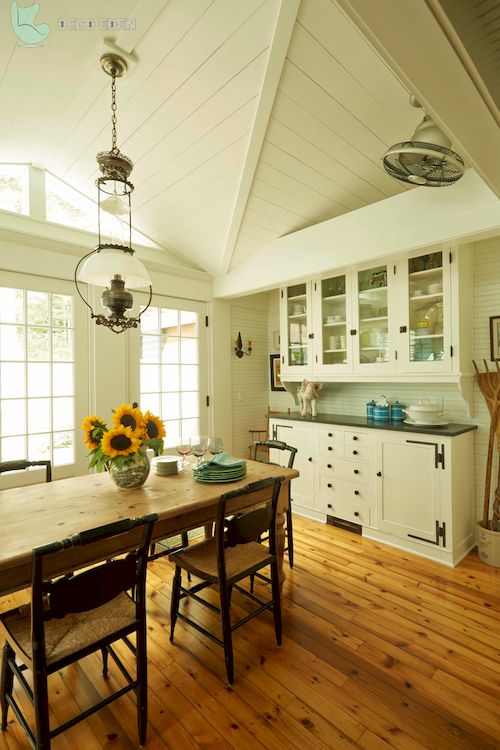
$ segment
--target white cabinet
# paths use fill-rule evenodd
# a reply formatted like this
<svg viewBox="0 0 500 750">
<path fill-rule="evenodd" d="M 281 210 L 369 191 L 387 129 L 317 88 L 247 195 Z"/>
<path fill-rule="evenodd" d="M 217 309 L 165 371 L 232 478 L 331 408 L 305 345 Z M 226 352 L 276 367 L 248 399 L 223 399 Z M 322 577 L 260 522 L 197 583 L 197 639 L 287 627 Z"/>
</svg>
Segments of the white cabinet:
<svg viewBox="0 0 500 750">
<path fill-rule="evenodd" d="M 455 566 L 474 546 L 474 477 L 473 472 L 474 432 L 470 431 L 452 437 L 422 433 L 353 427 L 342 425 L 287 420 L 276 417 L 270 420 L 270 435 L 298 448 L 295 464 L 301 475 L 292 481 L 293 511 L 326 522 L 327 517 L 361 526 L 364 536 Z M 279 461 L 279 455 L 270 459 Z"/>
<path fill-rule="evenodd" d="M 407 254 L 389 263 L 367 265 L 343 270 L 323 278 L 311 280 L 280 290 L 281 304 L 282 378 L 294 380 L 317 377 L 344 380 L 409 379 L 459 381 L 471 374 L 472 340 L 472 254 L 470 245 L 452 249 L 444 246 L 431 252 Z"/>
<path fill-rule="evenodd" d="M 316 447 L 317 435 L 316 426 L 305 423 L 271 419 L 269 423 L 269 432 L 271 439 L 280 440 L 298 449 L 295 457 L 294 466 L 299 472 L 299 477 L 291 481 L 291 495 L 293 502 L 293 510 L 309 517 L 320 520 L 322 517 L 318 512 L 315 493 L 311 491 L 314 483 L 316 456 Z M 271 450 L 270 460 L 278 464 L 284 459 L 282 452 Z"/>
</svg>

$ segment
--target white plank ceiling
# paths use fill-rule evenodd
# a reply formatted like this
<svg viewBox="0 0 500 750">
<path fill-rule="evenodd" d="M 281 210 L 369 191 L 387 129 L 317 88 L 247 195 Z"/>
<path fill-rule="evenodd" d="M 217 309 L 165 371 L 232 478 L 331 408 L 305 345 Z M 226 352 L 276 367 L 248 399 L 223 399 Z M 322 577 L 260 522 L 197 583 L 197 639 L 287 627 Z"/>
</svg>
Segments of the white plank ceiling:
<svg viewBox="0 0 500 750">
<path fill-rule="evenodd" d="M 110 148 L 110 80 L 100 71 L 99 58 L 105 50 L 105 36 L 135 58 L 126 77 L 118 81 L 118 144 L 135 163 L 133 207 L 134 226 L 160 245 L 214 276 L 221 276 L 278 237 L 381 200 L 411 188 L 390 178 L 381 167 L 381 156 L 391 144 L 410 138 L 423 113 L 409 106 L 409 91 L 367 39 L 335 0 L 267 0 L 85 0 L 42 0 L 36 22 L 49 24 L 52 30 L 41 48 L 20 47 L 10 24 L 10 3 L 2 3 L 0 31 L 0 162 L 27 162 L 49 170 L 87 195 L 95 198 L 96 152 Z M 135 29 L 112 33 L 97 30 L 100 17 L 135 19 Z M 95 19 L 97 26 L 94 30 L 60 30 L 60 19 L 81 19 Z M 449 2 L 458 18 L 457 1 Z"/>
</svg>

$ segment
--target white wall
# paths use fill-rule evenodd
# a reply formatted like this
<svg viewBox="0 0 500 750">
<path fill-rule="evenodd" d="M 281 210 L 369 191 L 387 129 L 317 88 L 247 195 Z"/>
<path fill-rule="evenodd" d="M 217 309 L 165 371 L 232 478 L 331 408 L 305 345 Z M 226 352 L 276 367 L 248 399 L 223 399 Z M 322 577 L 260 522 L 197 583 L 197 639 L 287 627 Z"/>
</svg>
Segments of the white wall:
<svg viewBox="0 0 500 750">
<path fill-rule="evenodd" d="M 365 403 L 383 393 L 390 401 L 398 400 L 405 405 L 422 398 L 436 399 L 443 398 L 445 409 L 450 412 L 451 421 L 478 425 L 475 437 L 476 504 L 478 519 L 482 514 L 485 470 L 490 421 L 488 409 L 476 384 L 474 390 L 474 417 L 468 417 L 466 405 L 455 384 L 386 384 L 382 383 L 366 384 L 349 383 L 337 384 L 324 384 L 318 404 L 318 411 L 333 414 L 365 415 Z M 489 316 L 500 315 L 500 236 L 473 244 L 473 357 L 477 361 L 487 360 L 491 369 L 490 357 Z M 296 383 L 285 384 L 290 387 L 291 393 L 269 391 L 269 403 L 272 410 L 297 412 L 297 406 L 294 397 Z M 279 291 L 269 292 L 268 344 L 270 353 L 274 352 L 273 331 L 279 330 Z M 492 490 L 496 485 L 498 452 L 495 450 L 495 463 L 492 476 Z"/>
</svg>

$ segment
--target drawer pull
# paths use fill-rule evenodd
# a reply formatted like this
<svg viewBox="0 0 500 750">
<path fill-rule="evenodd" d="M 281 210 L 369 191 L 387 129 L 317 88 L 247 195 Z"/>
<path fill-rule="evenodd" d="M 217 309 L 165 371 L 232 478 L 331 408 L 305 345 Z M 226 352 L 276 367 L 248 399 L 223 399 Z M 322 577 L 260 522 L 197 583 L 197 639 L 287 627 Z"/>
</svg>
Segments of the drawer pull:
<svg viewBox="0 0 500 750">
<path fill-rule="evenodd" d="M 328 437 L 333 437 L 333 433 L 329 432 L 328 435 Z"/>
<path fill-rule="evenodd" d="M 354 493 L 357 497 L 360 493 L 358 490 L 355 490 Z"/>
<path fill-rule="evenodd" d="M 308 460 L 310 462 L 312 462 L 313 459 L 311 458 L 313 457 L 309 457 Z"/>
<path fill-rule="evenodd" d="M 327 464 L 327 468 L 331 469 L 332 468 L 332 464 Z"/>
<path fill-rule="evenodd" d="M 358 437 L 357 436 L 353 436 L 353 441 L 357 441 L 358 439 Z"/>
<path fill-rule="evenodd" d="M 327 486 L 328 488 L 332 488 L 332 484 L 330 483 L 328 483 Z"/>
<path fill-rule="evenodd" d="M 354 514 L 355 517 L 359 517 L 360 513 L 359 515 L 359 512 L 355 511 Z"/>
<path fill-rule="evenodd" d="M 331 451 L 333 450 L 333 447 L 332 446 L 328 446 L 328 450 Z"/>
<path fill-rule="evenodd" d="M 353 473 L 356 475 L 360 474 L 359 473 L 359 470 L 358 469 L 354 469 Z"/>
<path fill-rule="evenodd" d="M 328 505 L 327 503 L 327 507 L 330 509 L 332 509 L 332 505 L 330 502 Z"/>
<path fill-rule="evenodd" d="M 352 451 L 353 455 L 358 455 L 358 451 L 356 450 L 354 450 Z"/>
<path fill-rule="evenodd" d="M 382 472 L 380 470 L 378 473 L 377 471 L 377 476 L 380 477 L 382 476 Z"/>
</svg>

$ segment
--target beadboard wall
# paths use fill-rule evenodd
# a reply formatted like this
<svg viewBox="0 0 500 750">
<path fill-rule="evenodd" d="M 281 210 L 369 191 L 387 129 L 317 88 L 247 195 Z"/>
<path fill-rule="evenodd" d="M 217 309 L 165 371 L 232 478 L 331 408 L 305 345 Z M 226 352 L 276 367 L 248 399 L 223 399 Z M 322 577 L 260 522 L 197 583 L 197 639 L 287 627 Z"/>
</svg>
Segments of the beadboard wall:
<svg viewBox="0 0 500 750">
<path fill-rule="evenodd" d="M 466 405 L 455 385 L 413 384 L 354 383 L 334 384 L 324 384 L 318 403 L 318 411 L 334 414 L 364 415 L 366 402 L 383 394 L 391 401 L 397 400 L 406 405 L 422 398 L 435 400 L 442 399 L 446 411 L 450 412 L 451 421 L 478 425 L 475 438 L 476 503 L 478 519 L 482 513 L 485 468 L 490 422 L 488 410 L 479 389 L 475 385 L 473 417 L 468 417 Z M 489 316 L 500 315 L 500 237 L 474 243 L 473 314 L 473 355 L 476 361 L 490 360 Z M 279 291 L 269 292 L 269 313 L 267 326 L 269 347 L 269 353 L 277 353 L 274 343 L 275 332 L 279 330 Z M 297 411 L 297 403 L 295 398 L 296 384 L 290 383 L 290 393 L 269 391 L 269 407 L 275 411 Z M 497 465 L 495 460 L 491 486 L 496 487 Z"/>
</svg>

